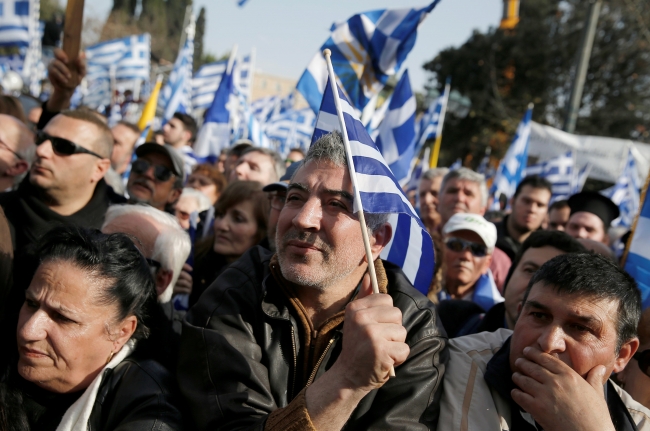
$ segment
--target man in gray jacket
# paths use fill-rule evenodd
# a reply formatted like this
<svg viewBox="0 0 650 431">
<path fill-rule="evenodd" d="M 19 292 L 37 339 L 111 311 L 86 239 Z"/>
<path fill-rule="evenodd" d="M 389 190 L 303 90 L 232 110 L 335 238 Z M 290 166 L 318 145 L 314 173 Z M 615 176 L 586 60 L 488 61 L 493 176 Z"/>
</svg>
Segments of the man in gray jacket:
<svg viewBox="0 0 650 431">
<path fill-rule="evenodd" d="M 529 283 L 514 330 L 501 329 L 493 333 L 486 332 L 455 339 L 450 341 L 450 360 L 445 377 L 438 430 L 482 430 L 550 431 L 569 430 L 596 431 L 650 430 L 650 412 L 607 378 L 612 374 L 622 370 L 638 349 L 639 343 L 636 332 L 640 314 L 640 294 L 633 279 L 609 260 L 599 255 L 570 253 L 553 258 L 542 266 Z"/>
</svg>

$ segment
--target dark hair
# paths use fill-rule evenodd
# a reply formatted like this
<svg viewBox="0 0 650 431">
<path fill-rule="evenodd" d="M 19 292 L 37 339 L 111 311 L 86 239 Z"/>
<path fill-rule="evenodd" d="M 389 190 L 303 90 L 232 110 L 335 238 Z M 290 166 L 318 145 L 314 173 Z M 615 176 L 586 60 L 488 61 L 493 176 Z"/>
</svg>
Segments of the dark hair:
<svg viewBox="0 0 650 431">
<path fill-rule="evenodd" d="M 176 118 L 182 123 L 185 130 L 190 132 L 191 136 L 189 141 L 192 142 L 195 140 L 198 128 L 196 122 L 190 115 L 183 113 L 179 112 L 175 112 L 172 118 Z"/>
<path fill-rule="evenodd" d="M 235 145 L 228 149 L 227 154 L 228 156 L 232 156 L 241 157 L 242 153 L 253 146 L 249 143 L 245 142 L 242 142 Z"/>
<path fill-rule="evenodd" d="M 552 203 L 549 207 L 548 212 L 550 213 L 551 210 L 558 210 L 570 207 L 567 200 L 559 200 Z"/>
<path fill-rule="evenodd" d="M 522 303 L 525 304 L 532 286 L 538 283 L 552 287 L 559 295 L 579 295 L 599 300 L 609 300 L 618 302 L 617 329 L 617 353 L 625 342 L 637 336 L 637 328 L 641 313 L 641 297 L 635 281 L 632 277 L 610 260 L 596 253 L 570 253 L 557 256 L 545 263 L 532 277 L 527 287 Z"/>
<path fill-rule="evenodd" d="M 525 177 L 518 185 L 515 191 L 513 198 L 516 198 L 520 193 L 524 186 L 528 186 L 537 189 L 547 189 L 552 195 L 552 184 L 547 180 L 537 175 L 531 175 Z"/>
<path fill-rule="evenodd" d="M 562 231 L 551 231 L 539 230 L 531 233 L 527 239 L 523 243 L 520 249 L 517 253 L 514 259 L 504 282 L 504 291 L 514 271 L 521 260 L 524 253 L 530 248 L 539 248 L 547 246 L 553 247 L 567 253 L 583 253 L 588 252 L 587 248 L 574 238 Z"/>
<path fill-rule="evenodd" d="M 223 191 L 219 197 L 215 205 L 215 217 L 226 213 L 228 209 L 244 201 L 251 201 L 253 204 L 253 215 L 257 224 L 257 230 L 254 242 L 257 243 L 267 236 L 267 231 L 268 217 L 270 210 L 270 203 L 268 198 L 262 190 L 262 184 L 256 181 L 250 181 L 238 180 L 229 184 Z M 212 234 L 199 241 L 195 248 L 195 261 L 203 257 L 213 246 L 215 238 Z"/>
<path fill-rule="evenodd" d="M 63 110 L 59 115 L 78 120 L 90 123 L 97 127 L 99 132 L 96 136 L 94 146 L 95 151 L 106 158 L 110 158 L 113 148 L 113 137 L 110 129 L 105 122 L 100 119 L 102 115 L 85 107 L 80 108 L 75 110 Z M 80 144 L 88 145 L 88 143 L 78 142 L 76 143 Z"/>
<path fill-rule="evenodd" d="M 9 95 L 0 95 L 0 114 L 4 114 L 12 116 L 17 119 L 26 124 L 27 121 L 22 104 L 19 99 L 13 96 Z"/>
<path fill-rule="evenodd" d="M 216 187 L 219 194 L 222 191 L 226 185 L 226 179 L 222 173 L 213 165 L 207 163 L 203 164 L 196 164 L 192 170 L 192 174 L 197 173 L 204 175 L 210 179 Z"/>
<path fill-rule="evenodd" d="M 132 337 L 137 340 L 148 337 L 149 329 L 143 324 L 149 309 L 155 301 L 155 287 L 147 261 L 126 234 L 117 233 L 108 235 L 93 229 L 87 229 L 75 226 L 60 226 L 52 229 L 42 238 L 38 251 L 41 263 L 50 260 L 61 260 L 69 262 L 88 273 L 93 277 L 107 281 L 107 285 L 98 302 L 103 305 L 116 304 L 118 309 L 116 320 L 120 321 L 131 315 L 137 317 L 137 327 Z"/>
</svg>

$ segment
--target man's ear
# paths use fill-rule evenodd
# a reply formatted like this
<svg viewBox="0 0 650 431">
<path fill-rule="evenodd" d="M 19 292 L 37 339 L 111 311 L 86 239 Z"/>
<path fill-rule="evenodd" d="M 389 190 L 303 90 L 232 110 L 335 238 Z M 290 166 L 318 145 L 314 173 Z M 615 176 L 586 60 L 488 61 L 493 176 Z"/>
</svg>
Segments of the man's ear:
<svg viewBox="0 0 650 431">
<path fill-rule="evenodd" d="M 18 159 L 14 165 L 10 167 L 6 170 L 6 174 L 9 176 L 14 177 L 21 175 L 29 169 L 29 165 L 26 161 Z"/>
<path fill-rule="evenodd" d="M 631 359 L 638 349 L 640 344 L 639 339 L 636 337 L 628 341 L 623 344 L 620 349 L 614 364 L 614 368 L 612 370 L 613 373 L 617 373 L 623 370 L 629 361 Z"/>
<path fill-rule="evenodd" d="M 100 181 L 105 175 L 108 171 L 111 165 L 110 159 L 106 158 L 104 159 L 100 159 L 96 162 L 94 171 L 91 177 L 91 182 L 96 183 Z"/>
<path fill-rule="evenodd" d="M 179 198 L 182 192 L 182 189 L 177 188 L 173 188 L 170 192 L 168 199 L 168 204 L 174 204 Z"/>
<path fill-rule="evenodd" d="M 392 227 L 389 223 L 385 223 L 371 235 L 371 249 L 374 259 L 377 259 L 383 249 L 390 241 L 392 237 Z"/>
<path fill-rule="evenodd" d="M 482 274 L 485 274 L 489 270 L 491 263 L 493 255 L 492 254 L 488 254 L 485 258 L 484 264 L 483 265 Z"/>
<path fill-rule="evenodd" d="M 184 130 L 183 133 L 183 137 L 185 141 L 189 143 L 192 137 L 192 133 L 190 131 L 186 130 Z"/>
</svg>

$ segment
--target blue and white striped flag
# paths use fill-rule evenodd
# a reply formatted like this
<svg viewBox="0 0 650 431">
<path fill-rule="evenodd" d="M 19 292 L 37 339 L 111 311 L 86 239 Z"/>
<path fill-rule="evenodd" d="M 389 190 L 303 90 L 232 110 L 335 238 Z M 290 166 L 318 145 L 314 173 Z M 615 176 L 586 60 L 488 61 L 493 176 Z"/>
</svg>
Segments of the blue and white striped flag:
<svg viewBox="0 0 650 431">
<path fill-rule="evenodd" d="M 226 70 L 215 93 L 212 103 L 206 112 L 205 121 L 200 130 L 194 147 L 194 151 L 197 158 L 201 162 L 205 161 L 213 163 L 217 160 L 222 150 L 230 146 L 231 138 L 231 113 L 236 114 L 238 109 L 239 103 L 237 92 L 233 80 L 233 73 L 236 73 L 237 68 L 233 58 L 230 70 Z"/>
<path fill-rule="evenodd" d="M 575 159 L 573 151 L 568 152 L 546 161 L 527 167 L 524 176 L 537 175 L 549 181 L 552 186 L 552 194 L 550 202 L 567 199 L 573 194 L 573 190 L 577 173 L 575 170 Z"/>
<path fill-rule="evenodd" d="M 382 89 L 390 76 L 396 74 L 415 43 L 418 26 L 440 0 L 436 0 L 428 6 L 421 8 L 389 9 L 372 11 L 355 15 L 346 21 L 332 26 L 330 36 L 313 58 L 297 84 L 297 89 L 304 97 L 314 112 L 318 112 L 328 74 L 325 60 L 322 54 L 324 49 L 331 49 L 333 67 L 346 93 L 350 96 L 353 107 L 360 110 L 364 108 L 371 98 Z"/>
<path fill-rule="evenodd" d="M 240 94 L 244 96 L 245 103 L 250 103 L 252 87 L 254 60 L 255 53 L 254 50 L 249 55 L 242 57 L 238 64 L 238 73 L 236 77 L 235 83 L 239 89 Z"/>
<path fill-rule="evenodd" d="M 441 134 L 445 115 L 449 97 L 451 80 L 448 77 L 444 90 L 442 94 L 431 103 L 420 121 L 416 150 L 421 149 L 425 144 L 427 140 L 436 139 L 439 134 Z"/>
<path fill-rule="evenodd" d="M 462 162 L 461 158 L 457 158 L 456 161 L 449 166 L 449 170 L 452 171 L 458 170 L 458 169 L 462 167 Z"/>
<path fill-rule="evenodd" d="M 387 97 L 379 108 L 374 111 L 367 124 L 366 129 L 373 140 L 376 140 L 379 132 L 379 128 L 386 115 L 386 113 L 391 102 L 392 94 Z"/>
<path fill-rule="evenodd" d="M 29 3 L 29 12 L 30 16 L 29 23 L 29 32 L 30 42 L 25 57 L 22 74 L 24 82 L 28 85 L 30 92 L 34 97 L 38 97 L 41 92 L 41 82 L 47 75 L 47 69 L 43 61 L 41 42 L 43 35 L 43 30 L 44 24 L 40 20 L 40 0 L 31 0 Z"/>
<path fill-rule="evenodd" d="M 649 195 L 645 189 L 645 196 L 643 201 L 640 206 L 641 207 L 629 245 L 627 256 L 625 261 L 624 268 L 636 281 L 641 293 L 643 310 L 650 307 L 650 243 L 647 238 L 650 238 L 650 202 Z"/>
<path fill-rule="evenodd" d="M 220 83 L 222 76 L 226 69 L 228 61 L 225 60 L 202 65 L 192 79 L 192 98 L 191 103 L 194 109 L 207 109 L 211 104 L 215 93 Z"/>
<path fill-rule="evenodd" d="M 601 192 L 604 195 L 611 199 L 615 204 L 619 206 L 620 216 L 612 222 L 612 226 L 621 226 L 631 228 L 635 217 L 639 209 L 641 181 L 639 178 L 636 162 L 631 150 L 628 150 L 628 155 L 625 166 L 623 170 L 613 187 Z"/>
<path fill-rule="evenodd" d="M 28 47 L 30 44 L 30 7 L 34 3 L 39 3 L 39 0 L 33 0 L 29 1 L 23 0 L 3 0 L 0 12 L 0 46 L 7 46 Z"/>
<path fill-rule="evenodd" d="M 115 66 L 115 79 L 120 80 L 139 79 L 143 81 L 148 81 L 150 73 L 150 35 L 146 33 L 139 35 L 135 35 L 119 39 L 110 40 L 96 44 L 86 48 L 87 68 L 87 79 L 90 81 L 98 79 L 109 79 L 110 66 Z"/>
<path fill-rule="evenodd" d="M 397 181 L 402 185 L 408 182 L 411 165 L 415 152 L 415 124 L 416 100 L 411 88 L 408 72 L 405 71 L 395 88 L 385 117 L 378 129 L 378 135 L 375 142 L 385 161 L 388 165 Z"/>
<path fill-rule="evenodd" d="M 582 189 L 590 173 L 593 166 L 589 163 L 588 163 L 580 169 L 575 176 L 571 194 L 576 194 L 582 191 Z"/>
<path fill-rule="evenodd" d="M 497 287 L 491 270 L 489 268 L 488 271 L 480 276 L 476 282 L 473 291 L 471 301 L 480 306 L 483 310 L 487 311 L 495 305 L 504 301 L 504 299 Z M 448 293 L 443 290 L 438 295 L 439 301 L 453 299 Z"/>
<path fill-rule="evenodd" d="M 509 199 L 513 196 L 517 186 L 524 176 L 524 172 L 527 164 L 529 140 L 531 131 L 532 107 L 531 103 L 522 121 L 518 126 L 515 137 L 505 156 L 501 161 L 490 190 L 490 195 L 494 197 L 494 209 L 498 210 L 499 200 L 499 195 L 504 194 Z"/>
<path fill-rule="evenodd" d="M 253 114 L 260 122 L 265 123 L 275 115 L 277 115 L 279 110 L 281 97 L 279 96 L 268 96 L 256 100 L 251 103 L 251 109 Z"/>
<path fill-rule="evenodd" d="M 192 100 L 192 81 L 194 44 L 195 24 L 194 17 L 192 14 L 189 24 L 185 30 L 186 36 L 184 46 L 178 54 L 174 67 L 165 86 L 160 93 L 159 106 L 164 109 L 163 120 L 163 124 L 171 119 L 175 112 L 190 114 L 192 111 L 191 98 Z"/>
<path fill-rule="evenodd" d="M 300 148 L 306 152 L 311 144 L 311 140 L 316 122 L 316 114 L 309 108 L 304 108 L 299 110 L 289 110 L 272 118 L 264 127 L 267 136 L 276 143 L 278 153 L 283 157 L 287 156 L 291 148 Z"/>
<path fill-rule="evenodd" d="M 412 170 L 410 178 L 408 182 L 404 188 L 407 193 L 418 189 L 420 179 L 425 172 L 429 170 L 430 147 L 427 147 L 424 151 L 422 158 L 418 160 Z M 416 201 L 419 208 L 419 196 L 416 192 Z"/>
<path fill-rule="evenodd" d="M 341 131 L 336 109 L 334 97 L 338 97 L 342 109 L 355 167 L 357 180 L 363 208 L 366 213 L 390 213 L 389 221 L 393 229 L 393 235 L 390 242 L 381 253 L 381 258 L 400 266 L 408 279 L 418 290 L 426 295 L 433 277 L 434 257 L 432 240 L 398 183 L 343 92 L 328 81 L 324 93 L 313 136 L 312 143 L 324 135 L 333 131 Z M 358 202 L 354 201 L 354 213 L 358 212 Z M 338 90 L 335 95 L 333 88 Z"/>
</svg>

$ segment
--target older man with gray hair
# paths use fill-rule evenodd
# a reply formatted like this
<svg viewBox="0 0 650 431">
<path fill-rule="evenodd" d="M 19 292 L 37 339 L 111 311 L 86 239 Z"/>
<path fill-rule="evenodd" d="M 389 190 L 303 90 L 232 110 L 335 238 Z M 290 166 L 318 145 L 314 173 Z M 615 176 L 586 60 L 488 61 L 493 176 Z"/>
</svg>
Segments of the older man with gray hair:
<svg viewBox="0 0 650 431">
<path fill-rule="evenodd" d="M 439 197 L 443 178 L 449 173 L 449 169 L 443 167 L 430 169 L 423 174 L 418 185 L 418 197 L 421 219 L 427 230 L 431 233 L 438 230 L 441 221 L 441 217 L 438 209 L 439 203 Z"/>
<path fill-rule="evenodd" d="M 277 152 L 265 148 L 255 147 L 251 147 L 243 152 L 239 158 L 236 166 L 233 171 L 234 179 L 243 180 L 257 181 L 263 185 L 267 185 L 278 181 L 284 174 L 286 170 L 285 162 Z"/>
<path fill-rule="evenodd" d="M 446 361 L 446 337 L 433 304 L 413 287 L 399 267 L 382 260 L 378 257 L 393 235 L 387 214 L 366 214 L 366 226 L 380 293 L 372 294 L 360 223 L 353 209 L 353 190 L 341 135 L 336 132 L 322 137 L 311 146 L 307 155 L 289 183 L 285 204 L 279 215 L 276 237 L 277 255 L 257 245 L 226 269 L 204 293 L 199 301 L 188 313 L 183 329 L 178 370 L 179 385 L 188 403 L 197 429 L 333 430 L 348 429 L 392 429 L 426 430 L 435 428 L 440 384 Z M 395 368 L 396 377 L 389 378 L 391 367 Z"/>
<path fill-rule="evenodd" d="M 191 250 L 190 238 L 173 216 L 147 205 L 135 204 L 131 205 L 114 205 L 107 210 L 104 224 L 101 229 L 103 233 L 124 233 L 131 236 L 149 264 L 154 279 L 158 304 L 147 324 L 151 330 L 151 337 L 138 348 L 138 352 L 144 356 L 155 359 L 170 369 L 175 369 L 175 365 L 182 323 L 183 314 L 175 311 L 171 301 L 173 289 Z"/>
<path fill-rule="evenodd" d="M 440 229 L 442 230 L 449 219 L 456 213 L 469 213 L 484 216 L 487 209 L 488 199 L 488 191 L 484 176 L 468 168 L 462 167 L 448 173 L 442 180 L 439 202 L 439 210 L 441 218 Z M 502 289 L 508 272 L 512 263 L 510 259 L 504 252 L 497 248 L 493 253 L 490 268 L 498 289 Z"/>
</svg>

